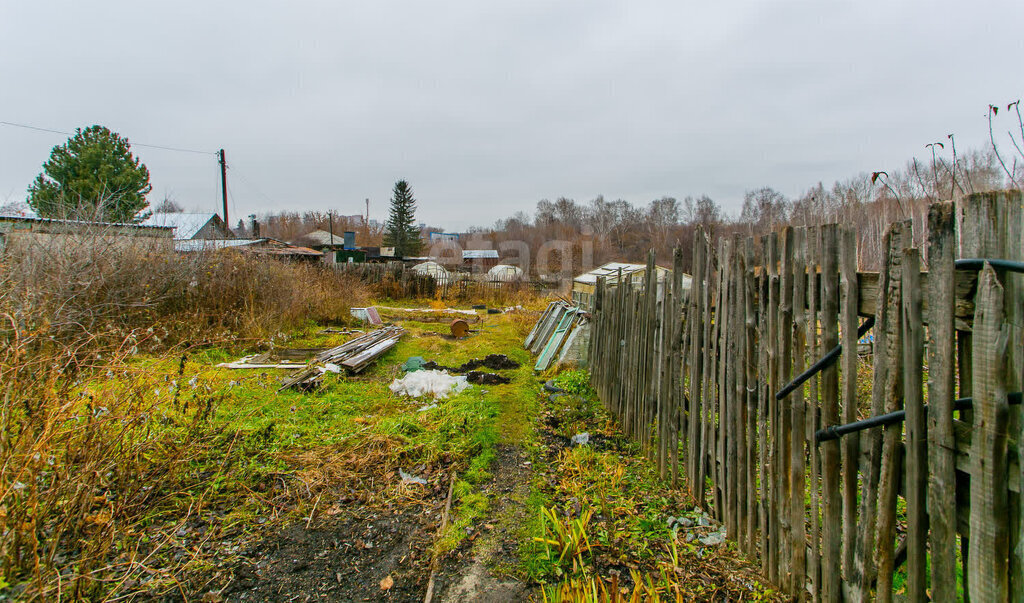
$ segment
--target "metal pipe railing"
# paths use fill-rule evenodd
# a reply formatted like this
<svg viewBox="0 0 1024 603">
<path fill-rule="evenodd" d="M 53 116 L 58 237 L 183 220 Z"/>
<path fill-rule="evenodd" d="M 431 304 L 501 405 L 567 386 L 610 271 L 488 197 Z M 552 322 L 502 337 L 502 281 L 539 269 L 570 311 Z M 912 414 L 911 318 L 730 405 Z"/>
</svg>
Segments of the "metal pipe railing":
<svg viewBox="0 0 1024 603">
<path fill-rule="evenodd" d="M 816 374 L 835 363 L 842 353 L 842 346 L 838 345 L 775 394 L 776 400 L 781 400 Z M 1024 262 L 1002 259 L 980 258 L 966 258 L 955 260 L 954 265 L 957 270 L 981 270 L 987 262 L 995 269 L 1024 273 Z M 863 337 L 873 326 L 875 322 L 875 317 L 870 317 L 858 328 L 857 339 Z"/>
<path fill-rule="evenodd" d="M 954 265 L 956 269 L 965 270 L 981 270 L 986 262 L 996 269 L 1024 273 L 1024 262 L 1001 259 L 975 258 L 965 258 L 963 259 L 955 260 Z"/>
<path fill-rule="evenodd" d="M 836 440 L 845 435 L 876 427 L 898 424 L 905 420 L 906 410 L 901 410 L 841 425 L 831 426 L 822 429 L 815 432 L 815 443 L 819 444 L 822 442 Z M 954 413 L 973 408 L 973 398 L 968 397 L 955 400 L 953 406 Z M 1022 392 L 1014 392 L 1007 395 L 1007 403 L 1011 405 L 1022 405 Z M 929 407 L 925 405 L 924 409 L 926 413 Z"/>
<path fill-rule="evenodd" d="M 836 362 L 842 353 L 842 344 L 835 347 L 775 394 L 776 400 L 781 400 L 799 387 L 817 373 L 827 368 Z M 857 335 L 858 340 L 866 334 L 873 326 L 876 319 L 872 316 L 867 318 L 858 328 Z"/>
</svg>

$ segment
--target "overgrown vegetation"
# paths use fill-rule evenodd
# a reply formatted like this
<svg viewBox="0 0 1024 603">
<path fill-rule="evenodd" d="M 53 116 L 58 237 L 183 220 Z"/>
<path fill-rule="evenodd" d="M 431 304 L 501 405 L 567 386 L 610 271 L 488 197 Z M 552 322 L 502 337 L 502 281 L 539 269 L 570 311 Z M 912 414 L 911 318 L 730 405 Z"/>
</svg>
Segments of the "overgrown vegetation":
<svg viewBox="0 0 1024 603">
<path fill-rule="evenodd" d="M 537 519 L 531 527 L 532 543 L 525 548 L 524 564 L 529 576 L 541 583 L 545 601 L 597 602 L 602 601 L 780 600 L 778 594 L 762 584 L 754 568 L 742 561 L 732 548 L 704 545 L 699 538 L 717 529 L 701 521 L 702 514 L 690 499 L 660 480 L 655 469 L 638 445 L 626 439 L 602 408 L 589 384 L 589 374 L 583 370 L 563 371 L 554 382 L 570 393 L 551 396 L 540 418 L 541 439 L 545 445 L 531 501 Z"/>
<path fill-rule="evenodd" d="M 227 491 L 228 474 L 255 489 L 273 464 L 282 469 L 282 458 L 275 458 L 273 422 L 247 433 L 227 430 L 217 419 L 222 408 L 257 392 L 262 396 L 273 391 L 267 379 L 249 380 L 247 385 L 197 374 L 196 367 L 226 354 L 208 346 L 268 346 L 309 320 L 334 323 L 349 321 L 348 306 L 365 296 L 358 286 L 318 267 L 261 261 L 230 253 L 186 258 L 148 246 L 133 246 L 98 232 L 95 236 L 61 237 L 59 245 L 8 245 L 0 265 L 0 487 L 3 494 L 0 509 L 0 578 L 29 598 L 45 599 L 58 595 L 87 598 L 102 592 L 130 592 L 140 576 L 158 565 L 175 531 L 195 520 Z"/>
<path fill-rule="evenodd" d="M 392 313 L 409 332 L 394 349 L 359 376 L 326 375 L 317 392 L 277 391 L 281 371 L 235 371 L 215 366 L 239 355 L 273 347 L 322 348 L 345 342 L 348 304 L 367 302 L 361 287 L 315 267 L 258 261 L 231 254 L 179 260 L 154 252 L 99 253 L 46 266 L 9 248 L 3 266 L 3 349 L 0 353 L 0 491 L 0 582 L 3 596 L 29 600 L 220 596 L 258 543 L 290 525 L 307 527 L 369 508 L 385 515 L 416 513 L 431 517 L 429 554 L 453 563 L 496 533 L 508 534 L 515 546 L 489 556 L 497 572 L 542 585 L 549 600 L 614 600 L 625 589 L 633 599 L 743 592 L 747 597 L 769 596 L 731 551 L 694 545 L 666 523 L 666 515 L 698 517 L 691 503 L 661 483 L 639 449 L 621 436 L 594 396 L 586 371 L 562 371 L 555 382 L 571 394 L 548 399 L 521 343 L 543 303 L 523 297 L 530 310 L 496 314 L 481 311 L 470 338 L 455 341 L 424 307 L 442 309 L 444 300 L 399 300 L 388 303 L 421 310 Z M 496 352 L 504 352 L 523 366 L 504 371 L 510 384 L 474 387 L 438 404 L 398 397 L 387 388 L 405 359 L 417 355 L 452 366 Z M 494 489 L 500 472 L 523 484 L 522 493 L 504 494 Z M 451 520 L 441 532 L 438 513 L 454 478 Z M 722 568 L 712 587 L 704 574 L 709 556 Z M 587 445 L 573 444 L 571 436 L 588 433 Z"/>
<path fill-rule="evenodd" d="M 135 239 L 108 235 L 101 229 L 89 234 L 60 236 L 41 240 L 11 238 L 0 261 L 0 311 L 9 316 L 0 336 L 14 336 L 6 327 L 30 336 L 25 345 L 55 338 L 65 340 L 101 334 L 165 346 L 189 340 L 265 339 L 308 323 L 343 324 L 351 320 L 348 309 L 369 299 L 366 287 L 321 265 L 270 261 L 228 251 L 178 255 L 155 239 Z"/>
</svg>

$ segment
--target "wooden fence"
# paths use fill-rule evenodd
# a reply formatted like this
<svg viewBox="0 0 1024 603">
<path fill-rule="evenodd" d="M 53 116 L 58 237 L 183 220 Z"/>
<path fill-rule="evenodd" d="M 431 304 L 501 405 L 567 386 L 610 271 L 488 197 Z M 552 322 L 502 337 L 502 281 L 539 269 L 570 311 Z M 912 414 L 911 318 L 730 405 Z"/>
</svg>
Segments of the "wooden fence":
<svg viewBox="0 0 1024 603">
<path fill-rule="evenodd" d="M 1005 265 L 956 261 L 958 257 L 1024 260 L 1024 211 L 1019 191 L 973 195 L 958 205 L 939 203 L 930 208 L 925 249 L 913 248 L 909 222 L 893 224 L 885 238 L 883 269 L 879 273 L 858 272 L 856 233 L 839 225 L 784 230 L 764 237 L 723 239 L 713 248 L 703 235 L 693 244 L 693 284 L 684 291 L 679 269 L 661 288 L 649 279 L 644 285 L 597 286 L 590 356 L 593 383 L 605 405 L 656 460 L 663 477 L 686 486 L 698 503 L 719 519 L 742 551 L 759 559 L 764 574 L 782 590 L 803 600 L 893 600 L 895 579 L 910 601 L 950 601 L 964 593 L 977 602 L 1024 599 L 1024 530 L 1019 493 L 1024 477 L 1015 444 L 1024 436 L 1018 405 L 1024 366 L 1024 276 Z M 775 395 L 835 347 L 852 351 L 782 395 Z M 874 355 L 858 360 L 858 327 L 873 320 Z M 885 426 L 851 431 L 825 429 L 893 412 Z"/>
</svg>

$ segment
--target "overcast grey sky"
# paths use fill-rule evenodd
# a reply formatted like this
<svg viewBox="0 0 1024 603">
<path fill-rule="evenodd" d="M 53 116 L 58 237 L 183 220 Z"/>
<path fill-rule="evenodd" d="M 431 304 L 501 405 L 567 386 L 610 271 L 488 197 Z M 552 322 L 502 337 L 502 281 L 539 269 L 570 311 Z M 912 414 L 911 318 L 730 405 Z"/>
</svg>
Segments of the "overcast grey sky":
<svg viewBox="0 0 1024 603">
<path fill-rule="evenodd" d="M 1024 2 L 786 2 L 554 1 L 196 2 L 7 0 L 0 4 L 0 120 L 62 130 L 100 123 L 139 143 L 228 152 L 232 221 L 250 212 L 331 208 L 358 214 L 369 196 L 372 216 L 383 218 L 393 181 L 407 178 L 419 200 L 419 220 L 454 230 L 534 208 L 538 199 L 568 196 L 584 202 L 599 194 L 643 204 L 664 195 L 708 194 L 734 212 L 747 189 L 768 185 L 795 196 L 811 185 L 874 170 L 898 168 L 913 155 L 924 156 L 924 145 L 955 132 L 959 147 L 981 146 L 987 138 L 986 107 L 1024 97 Z M 153 177 L 152 203 L 168 195 L 186 207 L 219 211 L 216 157 L 135 147 Z M 0 126 L 0 202 L 20 200 L 61 135 Z"/>
</svg>

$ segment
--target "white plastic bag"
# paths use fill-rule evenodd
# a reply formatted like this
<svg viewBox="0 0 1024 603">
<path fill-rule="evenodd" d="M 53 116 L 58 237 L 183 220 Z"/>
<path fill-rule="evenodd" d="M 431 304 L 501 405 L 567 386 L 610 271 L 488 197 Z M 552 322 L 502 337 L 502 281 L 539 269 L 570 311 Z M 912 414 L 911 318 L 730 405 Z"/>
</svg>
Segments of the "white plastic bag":
<svg viewBox="0 0 1024 603">
<path fill-rule="evenodd" d="M 453 393 L 458 393 L 469 387 L 466 376 L 451 376 L 446 371 L 436 370 L 420 370 L 407 373 L 404 377 L 394 380 L 389 387 L 395 394 L 416 397 L 430 394 L 437 399 L 444 399 Z"/>
</svg>

